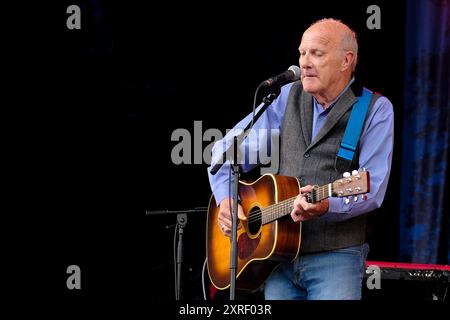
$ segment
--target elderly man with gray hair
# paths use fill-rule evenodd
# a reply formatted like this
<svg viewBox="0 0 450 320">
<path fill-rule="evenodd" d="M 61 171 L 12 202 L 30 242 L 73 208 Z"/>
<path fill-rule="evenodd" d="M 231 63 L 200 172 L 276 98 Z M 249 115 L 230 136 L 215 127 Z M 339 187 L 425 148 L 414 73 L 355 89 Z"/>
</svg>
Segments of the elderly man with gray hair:
<svg viewBox="0 0 450 320">
<path fill-rule="evenodd" d="M 255 129 L 280 129 L 280 164 L 278 174 L 297 178 L 302 186 L 291 208 L 290 219 L 295 223 L 301 223 L 301 247 L 294 261 L 281 263 L 265 281 L 264 292 L 266 299 L 295 299 L 322 300 L 361 299 L 361 290 L 365 267 L 365 262 L 369 249 L 365 238 L 366 214 L 380 207 L 383 201 L 390 173 L 393 148 L 393 106 L 387 98 L 362 87 L 354 77 L 358 56 L 358 46 L 355 32 L 339 20 L 323 19 L 312 24 L 303 34 L 299 48 L 301 80 L 283 86 L 278 97 L 254 125 Z M 345 171 L 357 170 L 362 168 L 370 172 L 370 191 L 367 195 L 367 200 L 363 202 L 334 197 L 327 198 L 316 203 L 311 203 L 306 196 L 315 185 L 323 185 L 339 179 Z M 228 193 L 228 163 L 215 175 L 208 174 L 216 202 L 220 208 L 218 222 L 224 236 L 230 236 L 231 224 L 230 206 L 233 202 Z M 361 128 L 354 147 L 346 145 L 343 141 L 352 117 L 361 119 Z M 356 106 L 361 97 L 367 97 L 364 114 Z M 239 220 L 247 220 L 246 216 L 239 205 Z M 250 113 L 240 124 L 248 122 L 251 118 Z M 244 143 L 241 148 L 250 147 Z M 243 170 L 250 169 L 243 164 Z M 221 152 L 218 148 L 212 152 Z"/>
</svg>

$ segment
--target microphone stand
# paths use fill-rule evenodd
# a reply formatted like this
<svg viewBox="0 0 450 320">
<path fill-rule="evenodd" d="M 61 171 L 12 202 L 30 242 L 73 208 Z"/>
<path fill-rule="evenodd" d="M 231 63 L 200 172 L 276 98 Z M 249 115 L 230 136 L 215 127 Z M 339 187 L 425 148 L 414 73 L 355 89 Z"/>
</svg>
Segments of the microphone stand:
<svg viewBox="0 0 450 320">
<path fill-rule="evenodd" d="M 176 268 L 175 272 L 176 276 L 175 283 L 176 283 L 175 296 L 176 300 L 180 300 L 182 298 L 181 291 L 181 275 L 182 265 L 184 261 L 184 257 L 183 255 L 184 251 L 183 238 L 184 229 L 187 223 L 187 213 L 203 213 L 207 212 L 207 208 L 201 207 L 195 209 L 183 210 L 172 211 L 164 210 L 146 211 L 146 215 L 150 216 L 153 215 L 159 215 L 176 214 L 177 218 L 178 240 L 176 254 Z"/>
<path fill-rule="evenodd" d="M 238 153 L 237 154 L 238 146 L 242 143 L 249 133 L 252 126 L 259 118 L 262 114 L 278 96 L 281 90 L 281 86 L 276 86 L 272 93 L 271 93 L 263 99 L 263 106 L 247 125 L 242 133 L 233 137 L 233 144 L 223 153 L 221 161 L 218 161 L 209 172 L 214 176 L 227 160 L 229 152 L 233 147 L 232 160 L 231 158 L 232 164 L 231 168 L 234 178 L 234 186 L 233 199 L 232 218 L 230 266 L 230 300 L 235 300 L 236 282 L 237 256 L 237 230 L 238 208 L 238 195 L 240 168 L 237 157 Z M 229 181 L 230 185 L 233 182 Z"/>
<path fill-rule="evenodd" d="M 237 158 L 238 141 L 236 135 L 233 140 L 233 164 L 231 169 L 234 176 L 234 186 L 233 199 L 232 218 L 231 241 L 230 269 L 230 300 L 235 300 L 235 286 L 236 280 L 237 258 L 237 230 L 238 196 L 238 191 L 239 185 L 238 185 L 240 173 L 240 167 L 238 163 Z M 231 180 L 229 183 L 231 184 Z"/>
</svg>

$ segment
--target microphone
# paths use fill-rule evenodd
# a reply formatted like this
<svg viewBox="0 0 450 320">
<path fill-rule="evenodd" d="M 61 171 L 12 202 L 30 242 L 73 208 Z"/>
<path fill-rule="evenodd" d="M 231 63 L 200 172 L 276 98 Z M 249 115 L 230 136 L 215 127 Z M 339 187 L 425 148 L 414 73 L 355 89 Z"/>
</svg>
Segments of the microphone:
<svg viewBox="0 0 450 320">
<path fill-rule="evenodd" d="M 293 65 L 288 68 L 288 70 L 274 77 L 268 79 L 264 81 L 260 84 L 260 87 L 269 87 L 274 86 L 276 85 L 281 87 L 285 84 L 299 80 L 301 72 L 299 67 L 294 65 Z"/>
</svg>

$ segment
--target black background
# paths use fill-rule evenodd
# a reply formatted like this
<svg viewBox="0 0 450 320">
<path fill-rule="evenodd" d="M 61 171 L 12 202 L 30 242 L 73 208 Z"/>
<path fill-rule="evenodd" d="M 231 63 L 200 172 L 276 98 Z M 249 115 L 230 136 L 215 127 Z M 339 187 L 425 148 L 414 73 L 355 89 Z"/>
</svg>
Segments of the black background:
<svg viewBox="0 0 450 320">
<path fill-rule="evenodd" d="M 37 264 L 40 269 L 39 284 L 31 288 L 27 279 L 21 287 L 25 292 L 33 289 L 44 290 L 55 296 L 94 298 L 108 296 L 122 297 L 137 296 L 155 300 L 173 300 L 173 237 L 175 216 L 145 216 L 146 210 L 179 210 L 207 206 L 211 194 L 205 164 L 173 165 L 170 155 L 176 142 L 171 141 L 171 133 L 178 128 L 185 128 L 193 134 L 194 121 L 202 121 L 203 129 L 218 128 L 223 132 L 251 111 L 254 91 L 260 82 L 287 69 L 292 64 L 298 64 L 298 48 L 302 33 L 313 21 L 326 17 L 341 19 L 357 32 L 359 39 L 359 63 L 356 76 L 365 86 L 386 96 L 393 102 L 395 113 L 395 149 L 391 177 L 384 204 L 373 221 L 370 260 L 396 261 L 398 252 L 398 232 L 402 110 L 403 104 L 404 2 L 371 1 L 285 2 L 248 4 L 227 2 L 205 3 L 157 3 L 92 1 L 62 1 L 48 7 L 33 30 L 27 32 L 28 40 L 14 39 L 27 47 L 20 53 L 25 57 L 24 72 L 17 75 L 21 88 L 17 94 L 18 101 L 27 101 L 19 110 L 21 148 L 29 147 L 20 161 L 22 181 L 30 195 L 23 203 L 30 204 L 33 209 L 24 262 L 22 277 L 26 277 L 27 267 Z M 185 271 L 183 275 L 184 296 L 189 299 L 201 299 L 201 269 L 205 256 L 205 214 L 188 216 L 188 225 L 185 231 Z M 69 291 L 66 287 L 66 268 L 72 264 L 80 265 L 82 273 L 82 291 Z M 75 3 L 81 7 L 81 30 L 68 30 L 66 7 Z M 368 30 L 366 9 L 372 3 L 381 7 L 381 30 Z"/>
</svg>

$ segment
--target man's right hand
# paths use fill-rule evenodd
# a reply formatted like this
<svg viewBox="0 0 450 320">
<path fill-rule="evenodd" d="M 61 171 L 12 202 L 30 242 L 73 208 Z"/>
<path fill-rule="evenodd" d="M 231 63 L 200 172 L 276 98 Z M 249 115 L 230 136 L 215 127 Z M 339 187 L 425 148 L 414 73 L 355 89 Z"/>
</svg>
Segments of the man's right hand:
<svg viewBox="0 0 450 320">
<path fill-rule="evenodd" d="M 220 228 L 222 232 L 225 236 L 230 237 L 231 233 L 232 222 L 231 213 L 233 205 L 233 198 L 225 198 L 220 202 L 219 207 L 218 223 Z M 246 220 L 247 218 L 244 213 L 242 206 L 238 203 L 238 219 L 241 220 Z M 238 222 L 238 229 L 242 227 L 241 223 Z"/>
</svg>

